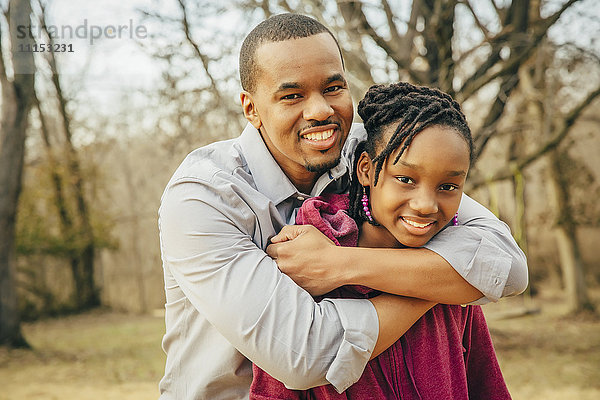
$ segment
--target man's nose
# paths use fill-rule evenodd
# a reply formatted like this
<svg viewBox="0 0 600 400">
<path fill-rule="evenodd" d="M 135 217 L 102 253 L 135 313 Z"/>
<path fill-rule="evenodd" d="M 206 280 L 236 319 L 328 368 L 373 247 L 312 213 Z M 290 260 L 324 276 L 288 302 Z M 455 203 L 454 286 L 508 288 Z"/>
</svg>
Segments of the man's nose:
<svg viewBox="0 0 600 400">
<path fill-rule="evenodd" d="M 413 192 L 413 196 L 411 199 L 409 204 L 411 208 L 417 212 L 422 215 L 434 214 L 434 213 L 438 212 L 438 205 L 435 193 L 430 190 L 423 188 Z"/>
<path fill-rule="evenodd" d="M 304 109 L 303 116 L 305 120 L 315 120 L 322 121 L 330 117 L 334 114 L 334 111 L 330 104 L 327 100 L 323 95 L 313 95 L 308 98 Z"/>
</svg>

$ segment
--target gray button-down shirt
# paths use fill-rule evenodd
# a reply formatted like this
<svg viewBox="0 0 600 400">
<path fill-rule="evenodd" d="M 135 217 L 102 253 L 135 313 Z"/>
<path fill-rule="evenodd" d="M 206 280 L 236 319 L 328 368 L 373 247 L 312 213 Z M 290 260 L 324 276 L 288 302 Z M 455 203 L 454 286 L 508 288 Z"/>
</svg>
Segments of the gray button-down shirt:
<svg viewBox="0 0 600 400">
<path fill-rule="evenodd" d="M 173 175 L 164 192 L 159 213 L 159 223 L 166 295 L 166 333 L 163 339 L 163 348 L 167 355 L 165 374 L 160 384 L 161 399 L 247 399 L 252 376 L 250 360 L 292 389 L 301 389 L 331 383 L 339 390 L 344 390 L 360 377 L 378 336 L 378 317 L 370 301 L 353 299 L 328 299 L 316 304 L 310 295 L 277 269 L 276 263 L 264 253 L 269 239 L 285 225 L 294 222 L 296 210 L 305 198 L 326 192 L 341 192 L 347 190 L 350 159 L 357 143 L 366 136 L 362 125 L 355 124 L 345 145 L 341 162 L 319 178 L 311 193 L 299 193 L 271 156 L 257 130 L 249 124 L 237 139 L 214 143 L 190 153 Z M 484 208 L 465 196 L 459 211 L 461 226 L 449 228 L 437 235 L 427 246 L 449 261 L 457 271 L 491 300 L 521 292 L 527 284 L 527 271 L 524 256 L 514 242 L 507 227 Z"/>
</svg>

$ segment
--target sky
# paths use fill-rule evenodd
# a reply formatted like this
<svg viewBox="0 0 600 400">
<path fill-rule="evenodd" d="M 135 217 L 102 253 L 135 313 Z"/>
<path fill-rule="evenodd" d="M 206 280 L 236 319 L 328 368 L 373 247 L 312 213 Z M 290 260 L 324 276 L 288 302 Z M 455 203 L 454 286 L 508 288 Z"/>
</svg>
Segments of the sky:
<svg viewBox="0 0 600 400">
<path fill-rule="evenodd" d="M 109 80 L 114 79 L 115 83 L 143 85 L 146 81 L 156 76 L 157 70 L 152 61 L 142 50 L 136 41 L 151 41 L 152 28 L 144 24 L 137 9 L 152 5 L 152 0 L 112 0 L 92 1 L 52 0 L 49 7 L 50 25 L 56 26 L 59 37 L 58 42 L 72 45 L 73 53 L 60 53 L 61 73 L 68 74 L 80 74 L 83 69 L 88 69 L 87 74 L 92 78 L 97 79 L 104 77 Z"/>
<path fill-rule="evenodd" d="M 49 0 L 48 10 L 51 28 L 57 36 L 56 43 L 65 44 L 70 52 L 56 53 L 61 73 L 66 75 L 66 79 L 83 80 L 87 91 L 105 104 L 120 93 L 130 93 L 139 89 L 150 88 L 155 85 L 160 76 L 160 66 L 142 47 L 152 48 L 155 36 L 164 34 L 162 27 L 142 18 L 139 9 L 158 10 L 162 16 L 178 16 L 178 6 L 176 0 Z M 586 5 L 562 16 L 565 21 L 560 30 L 551 32 L 554 37 L 575 41 L 582 46 L 597 48 L 600 44 L 592 32 L 600 33 L 599 21 L 593 26 L 582 26 L 578 21 L 582 14 L 600 16 L 600 0 L 581 0 Z M 233 11 L 229 14 L 235 18 L 213 18 L 203 19 L 205 25 L 201 27 L 195 26 L 196 37 L 201 37 L 204 31 L 216 30 L 233 32 L 237 29 L 250 29 L 243 26 L 240 17 L 241 13 Z M 556 0 L 550 9 L 555 9 L 565 0 Z M 203 46 L 209 46 L 208 42 L 202 42 Z M 0 0 L 4 4 L 7 0 Z M 220 0 L 215 3 L 224 3 Z"/>
<path fill-rule="evenodd" d="M 117 104 L 113 99 L 124 94 L 128 95 L 137 91 L 154 87 L 160 78 L 161 68 L 154 58 L 149 54 L 155 44 L 155 37 L 166 35 L 161 25 L 143 18 L 141 10 L 155 10 L 165 17 L 173 16 L 179 17 L 179 6 L 175 0 L 160 1 L 156 0 L 49 0 L 47 12 L 49 17 L 48 26 L 49 30 L 55 33 L 57 43 L 65 44 L 70 51 L 55 53 L 64 81 L 77 81 L 85 86 L 85 90 L 102 108 Z M 209 18 L 204 30 L 234 30 L 240 24 L 237 19 Z M 39 28 L 34 30 L 34 35 L 39 35 Z"/>
</svg>

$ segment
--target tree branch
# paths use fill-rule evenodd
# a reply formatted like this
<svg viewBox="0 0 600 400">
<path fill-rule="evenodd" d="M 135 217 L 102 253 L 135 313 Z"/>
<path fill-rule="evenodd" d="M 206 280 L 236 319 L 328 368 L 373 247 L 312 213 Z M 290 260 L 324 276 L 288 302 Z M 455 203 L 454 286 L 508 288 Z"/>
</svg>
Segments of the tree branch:
<svg viewBox="0 0 600 400">
<path fill-rule="evenodd" d="M 496 4 L 496 0 L 491 0 L 491 3 L 496 13 L 498 20 L 502 20 L 503 16 L 503 12 L 501 8 Z"/>
<path fill-rule="evenodd" d="M 8 82 L 8 78 L 6 74 L 6 68 L 4 58 L 2 42 L 2 29 L 0 24 L 0 89 L 1 87 L 3 91 L 4 89 L 4 84 L 5 86 Z"/>
<path fill-rule="evenodd" d="M 291 13 L 295 11 L 289 4 L 287 1 L 288 0 L 280 0 L 278 4 L 288 12 Z"/>
<path fill-rule="evenodd" d="M 490 72 L 500 59 L 499 55 L 500 45 L 507 40 L 511 36 L 513 36 L 513 43 L 519 39 L 519 36 L 514 36 L 515 29 L 511 24 L 507 25 L 492 41 L 493 52 L 479 69 L 468 79 L 464 83 L 462 87 L 459 91 L 462 101 L 467 99 L 486 85 L 499 77 L 503 76 L 527 59 L 531 51 L 538 46 L 541 41 L 546 35 L 548 30 L 570 6 L 580 0 L 570 0 L 556 12 L 550 16 L 533 24 L 533 33 L 529 42 L 526 46 L 512 46 L 510 40 L 507 44 L 511 47 L 511 56 L 497 71 Z M 520 34 L 525 35 L 525 31 Z"/>
<path fill-rule="evenodd" d="M 492 36 L 489 31 L 481 21 L 475 12 L 471 4 L 470 4 L 469 0 L 462 0 L 457 3 L 464 4 L 470 12 L 475 22 L 475 23 L 484 35 L 487 41 L 491 41 Z"/>
<path fill-rule="evenodd" d="M 558 11 L 551 15 L 541 20 L 542 24 L 541 25 L 541 33 L 537 33 L 540 34 L 545 35 L 550 26 L 552 26 L 569 7 L 580 0 L 568 0 Z"/>
<path fill-rule="evenodd" d="M 406 59 L 406 57 L 398 51 L 394 44 L 380 36 L 369 22 L 366 17 L 362 9 L 362 3 L 359 1 L 351 1 L 349 2 L 339 2 L 338 7 L 342 8 L 347 7 L 357 12 L 352 16 L 358 19 L 358 27 L 362 29 L 366 35 L 370 37 L 380 47 L 385 51 L 388 55 L 399 67 L 407 72 L 414 81 L 423 82 L 423 76 L 411 68 L 410 63 L 410 59 Z"/>
<path fill-rule="evenodd" d="M 557 148 L 560 144 L 567 136 L 570 130 L 576 121 L 587 107 L 592 104 L 593 100 L 600 95 L 600 85 L 592 92 L 563 118 L 560 122 L 559 128 L 555 132 L 552 137 L 532 153 L 522 158 L 510 163 L 508 169 L 505 168 L 498 171 L 490 177 L 486 179 L 477 179 L 468 183 L 471 190 L 475 189 L 487 183 L 500 181 L 513 178 L 515 170 L 522 170 L 529 165 L 547 153 Z"/>
<path fill-rule="evenodd" d="M 502 115 L 509 97 L 512 92 L 519 82 L 519 78 L 517 74 L 512 74 L 503 78 L 503 81 L 492 105 L 489 110 L 487 115 L 478 133 L 474 134 L 475 157 L 477 158 L 482 153 L 490 139 L 497 134 L 496 128 L 500 120 L 500 116 Z"/>
<path fill-rule="evenodd" d="M 178 0 L 182 13 L 182 18 L 181 22 L 184 29 L 185 36 L 187 41 L 192 47 L 196 55 L 197 55 L 201 62 L 208 78 L 210 82 L 210 87 L 212 92 L 215 96 L 217 101 L 217 105 L 227 104 L 224 100 L 212 75 L 209 70 L 209 64 L 210 60 L 209 57 L 204 54 L 199 47 L 199 46 L 191 36 L 190 26 L 188 18 L 188 14 L 187 7 L 184 0 Z"/>
<path fill-rule="evenodd" d="M 267 0 L 262 0 L 260 3 L 260 7 L 263 11 L 265 18 L 267 18 L 271 17 L 272 14 L 269 7 L 269 1 Z"/>
<path fill-rule="evenodd" d="M 394 15 L 392 10 L 387 0 L 382 0 L 383 7 L 386 17 L 391 37 L 391 41 L 398 44 L 403 41 L 396 27 L 394 20 Z M 409 29 L 407 33 L 411 30 Z"/>
</svg>

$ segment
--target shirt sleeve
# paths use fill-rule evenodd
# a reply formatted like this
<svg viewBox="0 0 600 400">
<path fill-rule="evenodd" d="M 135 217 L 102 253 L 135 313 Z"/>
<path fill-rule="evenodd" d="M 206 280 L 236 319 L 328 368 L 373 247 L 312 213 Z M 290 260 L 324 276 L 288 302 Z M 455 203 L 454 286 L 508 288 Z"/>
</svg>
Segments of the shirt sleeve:
<svg viewBox="0 0 600 400">
<path fill-rule="evenodd" d="M 517 295 L 524 291 L 528 283 L 528 274 L 526 257 L 512 236 L 509 227 L 497 218 L 487 209 L 468 196 L 463 194 L 458 213 L 459 226 L 448 226 L 424 246 L 440 255 L 449 262 L 456 271 L 468 282 L 483 293 L 484 297 L 473 304 L 482 304 L 492 301 L 497 301 L 502 297 Z"/>
<path fill-rule="evenodd" d="M 192 305 L 236 348 L 249 359 L 291 389 L 304 389 L 330 383 L 341 392 L 359 379 L 371 354 L 378 336 L 378 319 L 373 305 L 370 301 L 350 299 L 327 299 L 317 304 L 308 293 L 279 271 L 275 262 L 251 240 L 256 229 L 262 229 L 249 206 L 232 185 L 227 186 L 185 178 L 170 185 L 163 197 L 159 217 L 163 261 Z"/>
</svg>

